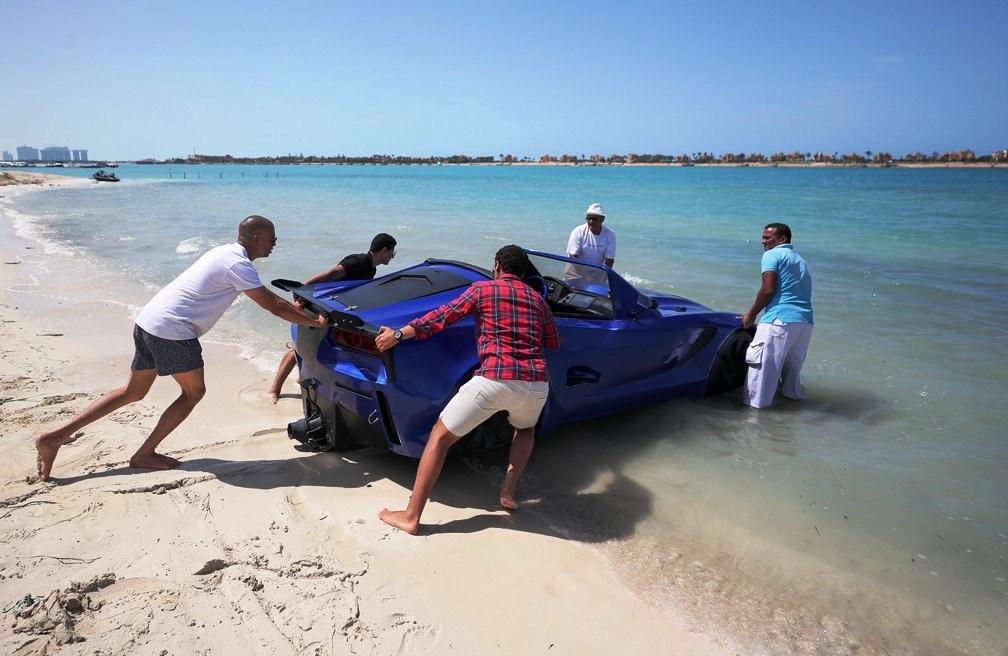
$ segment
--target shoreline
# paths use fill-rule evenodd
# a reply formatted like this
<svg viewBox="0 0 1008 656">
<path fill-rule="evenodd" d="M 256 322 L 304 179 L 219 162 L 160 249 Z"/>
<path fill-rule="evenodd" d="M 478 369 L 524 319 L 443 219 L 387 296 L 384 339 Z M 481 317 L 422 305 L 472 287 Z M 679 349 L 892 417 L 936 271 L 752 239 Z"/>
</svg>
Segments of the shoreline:
<svg viewBox="0 0 1008 656">
<path fill-rule="evenodd" d="M 306 649 L 384 653 L 661 653 L 670 643 L 686 654 L 733 653 L 721 627 L 696 627 L 684 612 L 649 605 L 622 584 L 602 554 L 583 543 L 561 537 L 532 512 L 511 514 L 494 507 L 500 467 L 476 471 L 457 460 L 449 463 L 427 511 L 424 535 L 415 538 L 386 527 L 375 516 L 382 507 L 402 505 L 412 483 L 417 463 L 365 448 L 344 454 L 296 452 L 283 429 L 300 407 L 291 382 L 277 407 L 264 401 L 268 378 L 230 346 L 206 344 L 208 396 L 163 445 L 164 452 L 184 459 L 179 470 L 143 473 L 125 466 L 130 454 L 177 392 L 172 382 L 159 380 L 148 397 L 86 427 L 80 439 L 60 450 L 50 484 L 33 483 L 33 436 L 83 408 L 96 395 L 122 383 L 131 355 L 127 309 L 88 294 L 88 263 L 16 236 L 6 218 L 0 226 L 4 265 L 0 265 L 0 330 L 5 352 L 0 371 L 0 411 L 4 425 L 0 574 L 6 591 L 5 607 L 25 595 L 64 590 L 0 634 L 0 643 L 8 653 L 41 653 L 69 636 L 59 623 L 70 616 L 73 634 L 86 638 L 85 651 L 146 652 L 169 646 L 181 653 L 301 653 Z M 81 612 L 64 613 L 76 588 L 104 575 Z M 123 277 L 123 288 L 140 285 Z"/>
<path fill-rule="evenodd" d="M 64 175 L 47 173 L 23 171 L 0 171 L 0 188 L 24 186 L 33 187 L 46 187 L 65 186 L 69 184 L 87 184 L 91 180 L 82 178 L 70 177 Z"/>
</svg>

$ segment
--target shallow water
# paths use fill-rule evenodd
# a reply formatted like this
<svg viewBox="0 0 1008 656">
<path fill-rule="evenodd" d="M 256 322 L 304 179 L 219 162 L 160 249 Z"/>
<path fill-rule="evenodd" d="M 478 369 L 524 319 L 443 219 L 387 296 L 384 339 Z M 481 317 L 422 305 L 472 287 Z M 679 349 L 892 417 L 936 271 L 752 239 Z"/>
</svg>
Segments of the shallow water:
<svg viewBox="0 0 1008 656">
<path fill-rule="evenodd" d="M 256 263 L 263 278 L 303 278 L 363 249 L 376 231 L 391 232 L 400 242 L 392 269 L 435 255 L 488 265 L 498 247 L 509 242 L 560 252 L 589 202 L 602 202 L 618 238 L 616 270 L 637 285 L 691 297 L 716 309 L 745 311 L 758 287 L 761 227 L 770 220 L 786 221 L 813 274 L 816 327 L 804 375 L 808 400 L 761 412 L 746 410 L 732 398 L 674 400 L 648 409 L 566 429 L 540 440 L 528 477 L 528 492 L 542 499 L 536 507 L 561 533 L 599 544 L 628 581 L 659 604 L 674 601 L 734 632 L 756 653 L 920 652 L 1000 653 L 1008 644 L 1008 490 L 1003 400 L 1008 372 L 1008 170 L 445 167 L 213 167 L 121 166 L 123 182 L 26 194 L 5 210 L 54 246 L 75 249 L 92 260 L 107 297 L 140 307 L 145 297 L 119 298 L 112 281 L 124 271 L 156 290 L 210 246 L 232 240 L 238 219 L 257 212 L 276 220 L 279 240 L 274 256 Z M 236 344 L 269 371 L 287 338 L 283 325 L 246 303 L 239 303 L 209 336 Z"/>
</svg>

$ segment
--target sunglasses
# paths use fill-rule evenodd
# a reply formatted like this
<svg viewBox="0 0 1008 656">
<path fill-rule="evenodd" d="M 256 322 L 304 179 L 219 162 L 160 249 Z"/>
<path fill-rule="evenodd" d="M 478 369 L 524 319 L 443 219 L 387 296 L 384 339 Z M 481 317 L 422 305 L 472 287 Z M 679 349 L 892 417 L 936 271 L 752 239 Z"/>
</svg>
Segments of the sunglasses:
<svg viewBox="0 0 1008 656">
<path fill-rule="evenodd" d="M 602 222 L 604 221 L 604 217 L 594 216 L 586 216 L 586 221 L 590 222 L 599 221 L 597 222 Z"/>
</svg>

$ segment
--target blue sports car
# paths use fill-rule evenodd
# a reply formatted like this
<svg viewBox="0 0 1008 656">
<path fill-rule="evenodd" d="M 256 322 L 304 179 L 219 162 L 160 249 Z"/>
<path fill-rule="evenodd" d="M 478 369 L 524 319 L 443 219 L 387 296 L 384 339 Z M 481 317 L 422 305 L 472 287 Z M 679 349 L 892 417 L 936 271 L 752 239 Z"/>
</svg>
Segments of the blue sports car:
<svg viewBox="0 0 1008 656">
<path fill-rule="evenodd" d="M 295 294 L 308 308 L 329 316 L 328 328 L 292 327 L 300 371 L 304 417 L 288 425 L 289 436 L 316 450 L 344 449 L 356 445 L 371 445 L 419 459 L 437 416 L 461 385 L 470 378 L 477 364 L 473 317 L 468 317 L 426 340 L 411 340 L 380 354 L 373 341 L 381 325 L 397 327 L 457 297 L 471 282 L 493 278 L 490 270 L 462 262 L 430 258 L 422 263 L 373 280 L 304 285 L 279 279 L 272 284 Z M 682 297 L 657 295 L 635 288 L 612 270 L 547 253 L 526 251 L 532 265 L 523 280 L 544 296 L 554 314 L 561 339 L 559 348 L 546 350 L 551 392 L 538 424 L 539 436 L 561 426 L 675 397 L 718 393 L 740 387 L 746 370 L 744 355 L 751 337 L 735 314 L 715 311 Z M 503 412 L 492 417 L 455 446 L 461 450 L 479 450 L 508 444 L 512 434 Z"/>
</svg>

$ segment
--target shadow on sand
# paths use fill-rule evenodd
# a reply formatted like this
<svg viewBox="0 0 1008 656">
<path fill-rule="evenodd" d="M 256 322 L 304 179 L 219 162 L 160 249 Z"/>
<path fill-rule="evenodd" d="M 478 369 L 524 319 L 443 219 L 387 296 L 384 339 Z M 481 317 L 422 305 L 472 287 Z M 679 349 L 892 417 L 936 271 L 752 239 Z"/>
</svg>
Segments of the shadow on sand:
<svg viewBox="0 0 1008 656">
<path fill-rule="evenodd" d="M 740 425 L 787 440 L 788 416 L 804 405 L 804 412 L 872 422 L 880 411 L 879 400 L 849 394 L 827 402 L 810 400 L 804 404 L 786 401 L 770 413 L 753 411 L 740 406 L 737 394 L 729 393 L 718 397 L 673 400 L 646 408 L 570 426 L 537 440 L 536 448 L 519 490 L 523 508 L 517 513 L 502 513 L 496 497 L 506 466 L 506 450 L 464 457 L 450 457 L 430 500 L 456 508 L 484 509 L 492 512 L 436 525 L 421 525 L 423 534 L 470 533 L 492 528 L 504 528 L 538 533 L 586 542 L 599 542 L 629 538 L 654 511 L 654 493 L 624 473 L 624 463 L 647 455 L 657 441 L 705 439 L 702 434 L 721 429 L 740 431 Z M 416 461 L 383 451 L 365 448 L 341 453 L 292 453 L 291 457 L 272 460 L 230 461 L 212 458 L 193 458 L 182 462 L 179 472 L 203 472 L 229 485 L 253 489 L 271 489 L 289 487 L 360 488 L 382 478 L 402 486 L 404 505 L 416 475 Z M 127 466 L 75 477 L 53 478 L 60 485 L 142 472 Z M 193 483 L 191 475 L 138 487 L 135 491 L 172 489 Z M 696 431 L 696 412 L 712 422 L 706 430 Z"/>
<path fill-rule="evenodd" d="M 506 466 L 506 450 L 448 459 L 430 501 L 456 508 L 482 509 L 490 512 L 437 525 L 421 525 L 422 534 L 470 533 L 492 528 L 505 528 L 588 542 L 598 542 L 629 537 L 653 509 L 653 494 L 619 471 L 621 463 L 646 444 L 646 436 L 629 432 L 619 416 L 561 430 L 539 440 L 521 487 L 522 510 L 511 513 L 501 512 L 497 497 Z M 272 460 L 225 460 L 201 456 L 182 461 L 176 472 L 182 474 L 167 480 L 161 476 L 127 491 L 136 492 L 159 492 L 215 479 L 229 485 L 252 489 L 272 489 L 289 487 L 356 488 L 370 486 L 375 480 L 388 479 L 403 488 L 403 506 L 407 500 L 416 475 L 417 461 L 376 449 L 365 448 L 339 453 L 300 453 L 292 449 L 291 457 Z M 60 486 L 101 479 L 128 476 L 150 472 L 124 466 L 77 476 L 51 478 Z M 539 451 L 551 457 L 542 457 L 545 467 L 536 467 Z M 621 444 L 620 449 L 611 449 L 612 442 Z M 207 473 L 206 477 L 192 476 L 197 472 Z"/>
</svg>

